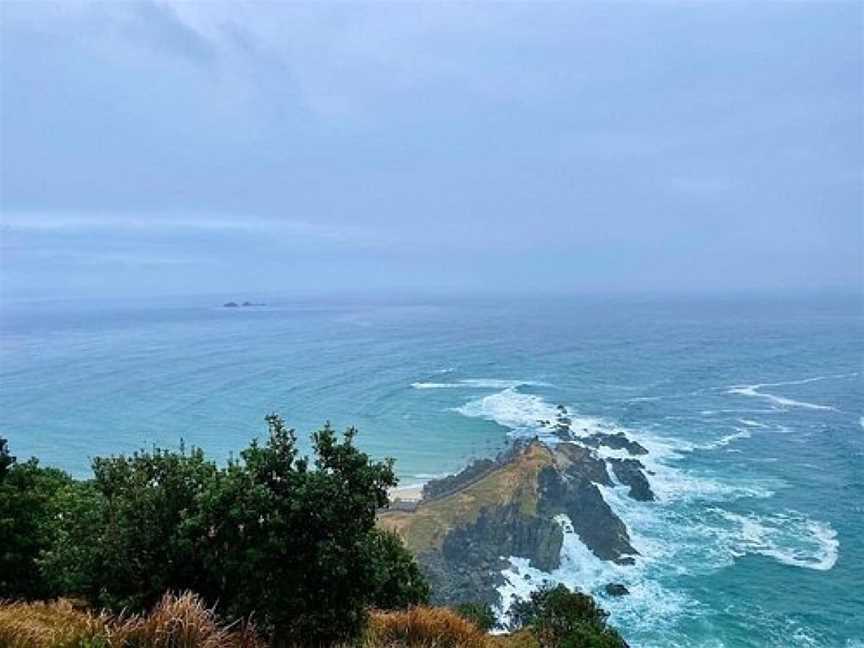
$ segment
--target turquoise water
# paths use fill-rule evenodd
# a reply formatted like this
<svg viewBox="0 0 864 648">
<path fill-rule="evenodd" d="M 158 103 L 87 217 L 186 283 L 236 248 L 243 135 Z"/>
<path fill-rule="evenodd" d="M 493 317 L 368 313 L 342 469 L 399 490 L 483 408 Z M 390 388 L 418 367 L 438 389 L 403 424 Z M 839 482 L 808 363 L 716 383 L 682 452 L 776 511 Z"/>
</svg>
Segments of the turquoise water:
<svg viewBox="0 0 864 648">
<path fill-rule="evenodd" d="M 636 503 L 612 487 L 603 494 L 629 526 L 641 558 L 636 567 L 614 567 L 597 560 L 570 536 L 555 579 L 596 591 L 613 577 L 629 586 L 631 596 L 602 602 L 634 646 L 777 647 L 798 646 L 853 647 L 864 640 L 864 320 L 861 303 L 846 299 L 782 300 L 569 300 L 365 302 L 278 302 L 261 309 L 222 309 L 218 298 L 155 303 L 6 305 L 3 310 L 0 379 L 0 429 L 20 457 L 32 454 L 84 477 L 90 457 L 157 444 L 175 447 L 181 437 L 221 460 L 263 432 L 263 415 L 275 410 L 305 435 L 329 418 L 338 427 L 359 426 L 359 443 L 374 456 L 395 456 L 402 483 L 415 483 L 460 468 L 469 458 L 494 454 L 512 437 L 532 434 L 534 422 L 556 403 L 567 404 L 582 427 L 620 429 L 649 447 L 656 503 Z"/>
</svg>

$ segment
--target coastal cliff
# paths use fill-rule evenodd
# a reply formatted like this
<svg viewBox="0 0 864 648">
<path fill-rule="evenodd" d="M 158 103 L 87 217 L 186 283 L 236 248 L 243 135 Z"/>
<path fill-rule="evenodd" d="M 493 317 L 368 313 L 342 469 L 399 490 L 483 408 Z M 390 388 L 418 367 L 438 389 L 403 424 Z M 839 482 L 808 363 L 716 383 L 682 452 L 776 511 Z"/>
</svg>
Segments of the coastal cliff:
<svg viewBox="0 0 864 648">
<path fill-rule="evenodd" d="M 598 485 L 611 487 L 617 483 L 629 486 L 629 496 L 644 502 L 655 499 L 641 462 L 634 458 L 611 457 L 605 460 L 596 450 L 601 446 L 632 455 L 645 455 L 647 450 L 622 434 L 580 437 L 573 431 L 566 411 L 562 406 L 556 421 L 540 421 L 540 425 L 553 431 L 557 441 L 534 439 L 517 442 L 498 458 L 477 460 L 457 474 L 425 484 L 422 500 L 412 506 L 397 506 L 379 514 L 378 525 L 397 533 L 415 555 L 428 576 L 436 601 L 444 604 L 476 599 L 495 605 L 501 605 L 498 589 L 504 582 L 503 572 L 511 556 L 529 559 L 531 566 L 548 573 L 559 567 L 564 534 L 561 519 L 565 515 L 578 537 L 597 557 L 623 565 L 633 564 L 639 552 L 633 547 L 627 527 L 605 500 Z"/>
</svg>

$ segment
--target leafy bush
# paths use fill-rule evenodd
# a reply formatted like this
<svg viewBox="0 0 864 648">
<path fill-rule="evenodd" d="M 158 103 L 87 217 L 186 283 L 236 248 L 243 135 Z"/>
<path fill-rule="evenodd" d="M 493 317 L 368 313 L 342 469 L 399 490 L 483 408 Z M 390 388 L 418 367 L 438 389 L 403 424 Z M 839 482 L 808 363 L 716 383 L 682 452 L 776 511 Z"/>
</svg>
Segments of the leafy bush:
<svg viewBox="0 0 864 648">
<path fill-rule="evenodd" d="M 413 556 L 404 546 L 398 536 L 391 532 L 373 528 L 369 535 L 367 562 L 373 566 L 373 587 L 371 601 L 372 607 L 384 610 L 404 609 L 414 605 L 428 603 L 430 588 Z"/>
<path fill-rule="evenodd" d="M 56 517 L 55 498 L 58 492 L 72 483 L 71 478 L 60 470 L 40 467 L 35 459 L 20 463 L 8 454 L 4 440 L 2 457 L 0 463 L 3 467 L 0 482 L 0 597 L 31 599 L 51 595 L 50 588 L 40 573 L 38 562 L 42 551 L 52 540 L 52 520 Z"/>
<path fill-rule="evenodd" d="M 455 610 L 460 616 L 473 623 L 483 631 L 488 632 L 497 626 L 498 621 L 494 611 L 488 603 L 472 602 L 456 605 Z"/>
<path fill-rule="evenodd" d="M 17 459 L 9 453 L 8 442 L 5 438 L 0 437 L 0 482 L 1 484 L 11 466 Z"/>
<path fill-rule="evenodd" d="M 192 555 L 202 556 L 204 564 L 218 566 L 208 587 L 234 616 L 244 616 L 254 612 L 267 623 L 277 646 L 300 642 L 311 645 L 356 637 L 365 625 L 368 605 L 372 604 L 379 585 L 378 566 L 370 560 L 377 537 L 373 533 L 377 510 L 388 503 L 387 489 L 396 484 L 391 462 L 374 462 L 352 445 L 356 430 L 350 428 L 340 441 L 329 424 L 313 435 L 314 471 L 306 458 L 299 457 L 293 430 L 288 430 L 277 416 L 268 417 L 270 436 L 265 446 L 254 443 L 241 453 L 242 461 L 229 463 L 199 496 L 199 512 L 182 527 Z"/>
<path fill-rule="evenodd" d="M 607 625 L 608 613 L 598 606 L 591 596 L 578 592 L 572 592 L 562 584 L 553 587 L 547 584 L 531 594 L 529 598 L 514 602 L 510 610 L 511 627 L 518 628 L 529 626 L 543 648 L 626 648 L 627 644 L 614 629 Z"/>
<path fill-rule="evenodd" d="M 82 596 L 94 605 L 116 611 L 142 612 L 157 604 L 165 591 L 195 591 L 228 618 L 244 618 L 254 614 L 276 645 L 311 645 L 357 638 L 365 625 L 370 607 L 402 608 L 427 601 L 429 589 L 416 563 L 396 536 L 375 530 L 376 512 L 388 502 L 387 490 L 396 484 L 391 461 L 374 462 L 352 444 L 357 430 L 349 429 L 340 439 L 329 424 L 313 435 L 314 459 L 299 456 L 295 433 L 276 415 L 267 417 L 269 437 L 264 444 L 253 443 L 224 468 L 218 467 L 199 450 L 158 450 L 93 460 L 94 480 L 78 483 L 59 471 L 39 467 L 35 460 L 20 465 L 9 460 L 0 485 L 0 597 Z"/>
</svg>

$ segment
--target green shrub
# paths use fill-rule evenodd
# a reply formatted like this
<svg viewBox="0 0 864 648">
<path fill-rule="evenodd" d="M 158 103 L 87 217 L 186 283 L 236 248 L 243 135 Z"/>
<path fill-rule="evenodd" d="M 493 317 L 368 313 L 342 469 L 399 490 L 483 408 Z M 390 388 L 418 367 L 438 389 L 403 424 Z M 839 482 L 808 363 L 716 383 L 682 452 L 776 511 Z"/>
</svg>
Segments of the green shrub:
<svg viewBox="0 0 864 648">
<path fill-rule="evenodd" d="M 578 592 L 571 592 L 565 585 L 552 586 L 547 584 L 531 594 L 529 598 L 514 602 L 510 611 L 511 627 L 515 629 L 529 626 L 543 648 L 626 648 L 627 644 L 615 630 L 607 625 L 608 613 L 598 606 L 591 596 Z"/>
<path fill-rule="evenodd" d="M 428 603 L 430 592 L 429 586 L 412 554 L 406 549 L 397 535 L 391 532 L 373 528 L 368 535 L 368 551 L 366 559 L 373 568 L 373 587 L 371 595 L 371 605 L 375 608 L 385 610 L 403 609 L 415 605 Z"/>
<path fill-rule="evenodd" d="M 208 605 L 216 605 L 228 619 L 254 616 L 276 645 L 310 645 L 354 639 L 362 632 L 370 607 L 402 608 L 427 601 L 429 589 L 413 558 L 395 536 L 375 530 L 376 512 L 388 502 L 387 490 L 396 484 L 391 461 L 374 462 L 352 444 L 357 430 L 350 429 L 340 438 L 328 424 L 313 435 L 314 458 L 299 456 L 295 434 L 275 415 L 267 417 L 269 437 L 264 444 L 253 443 L 223 469 L 208 461 L 200 450 L 174 452 L 161 449 L 93 460 L 94 480 L 76 483 L 62 473 L 39 468 L 34 461 L 12 467 L 4 477 L 0 531 L 15 541 L 3 543 L 1 561 L 16 569 L 0 570 L 0 596 L 80 595 L 101 608 L 142 612 L 156 604 L 166 591 L 197 591 Z M 40 591 L 21 591 L 39 573 Z"/>
<path fill-rule="evenodd" d="M 40 467 L 36 458 L 20 463 L 9 455 L 4 440 L 0 454 L 0 472 L 3 476 L 0 480 L 0 598 L 14 598 L 31 599 L 49 596 L 53 593 L 40 571 L 38 561 L 44 548 L 51 542 L 56 512 L 54 508 L 55 498 L 58 492 L 72 483 L 71 478 L 60 470 Z"/>
</svg>

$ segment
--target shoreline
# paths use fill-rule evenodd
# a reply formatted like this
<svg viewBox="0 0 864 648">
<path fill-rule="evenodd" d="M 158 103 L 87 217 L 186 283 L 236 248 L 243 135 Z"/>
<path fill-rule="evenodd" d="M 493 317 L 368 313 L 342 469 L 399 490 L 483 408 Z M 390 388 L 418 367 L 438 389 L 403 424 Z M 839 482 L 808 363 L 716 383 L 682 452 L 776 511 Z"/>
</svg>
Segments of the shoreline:
<svg viewBox="0 0 864 648">
<path fill-rule="evenodd" d="M 416 484 L 410 484 L 403 486 L 398 486 L 390 489 L 388 493 L 391 502 L 399 501 L 412 502 L 419 502 L 422 498 L 423 483 Z"/>
</svg>

